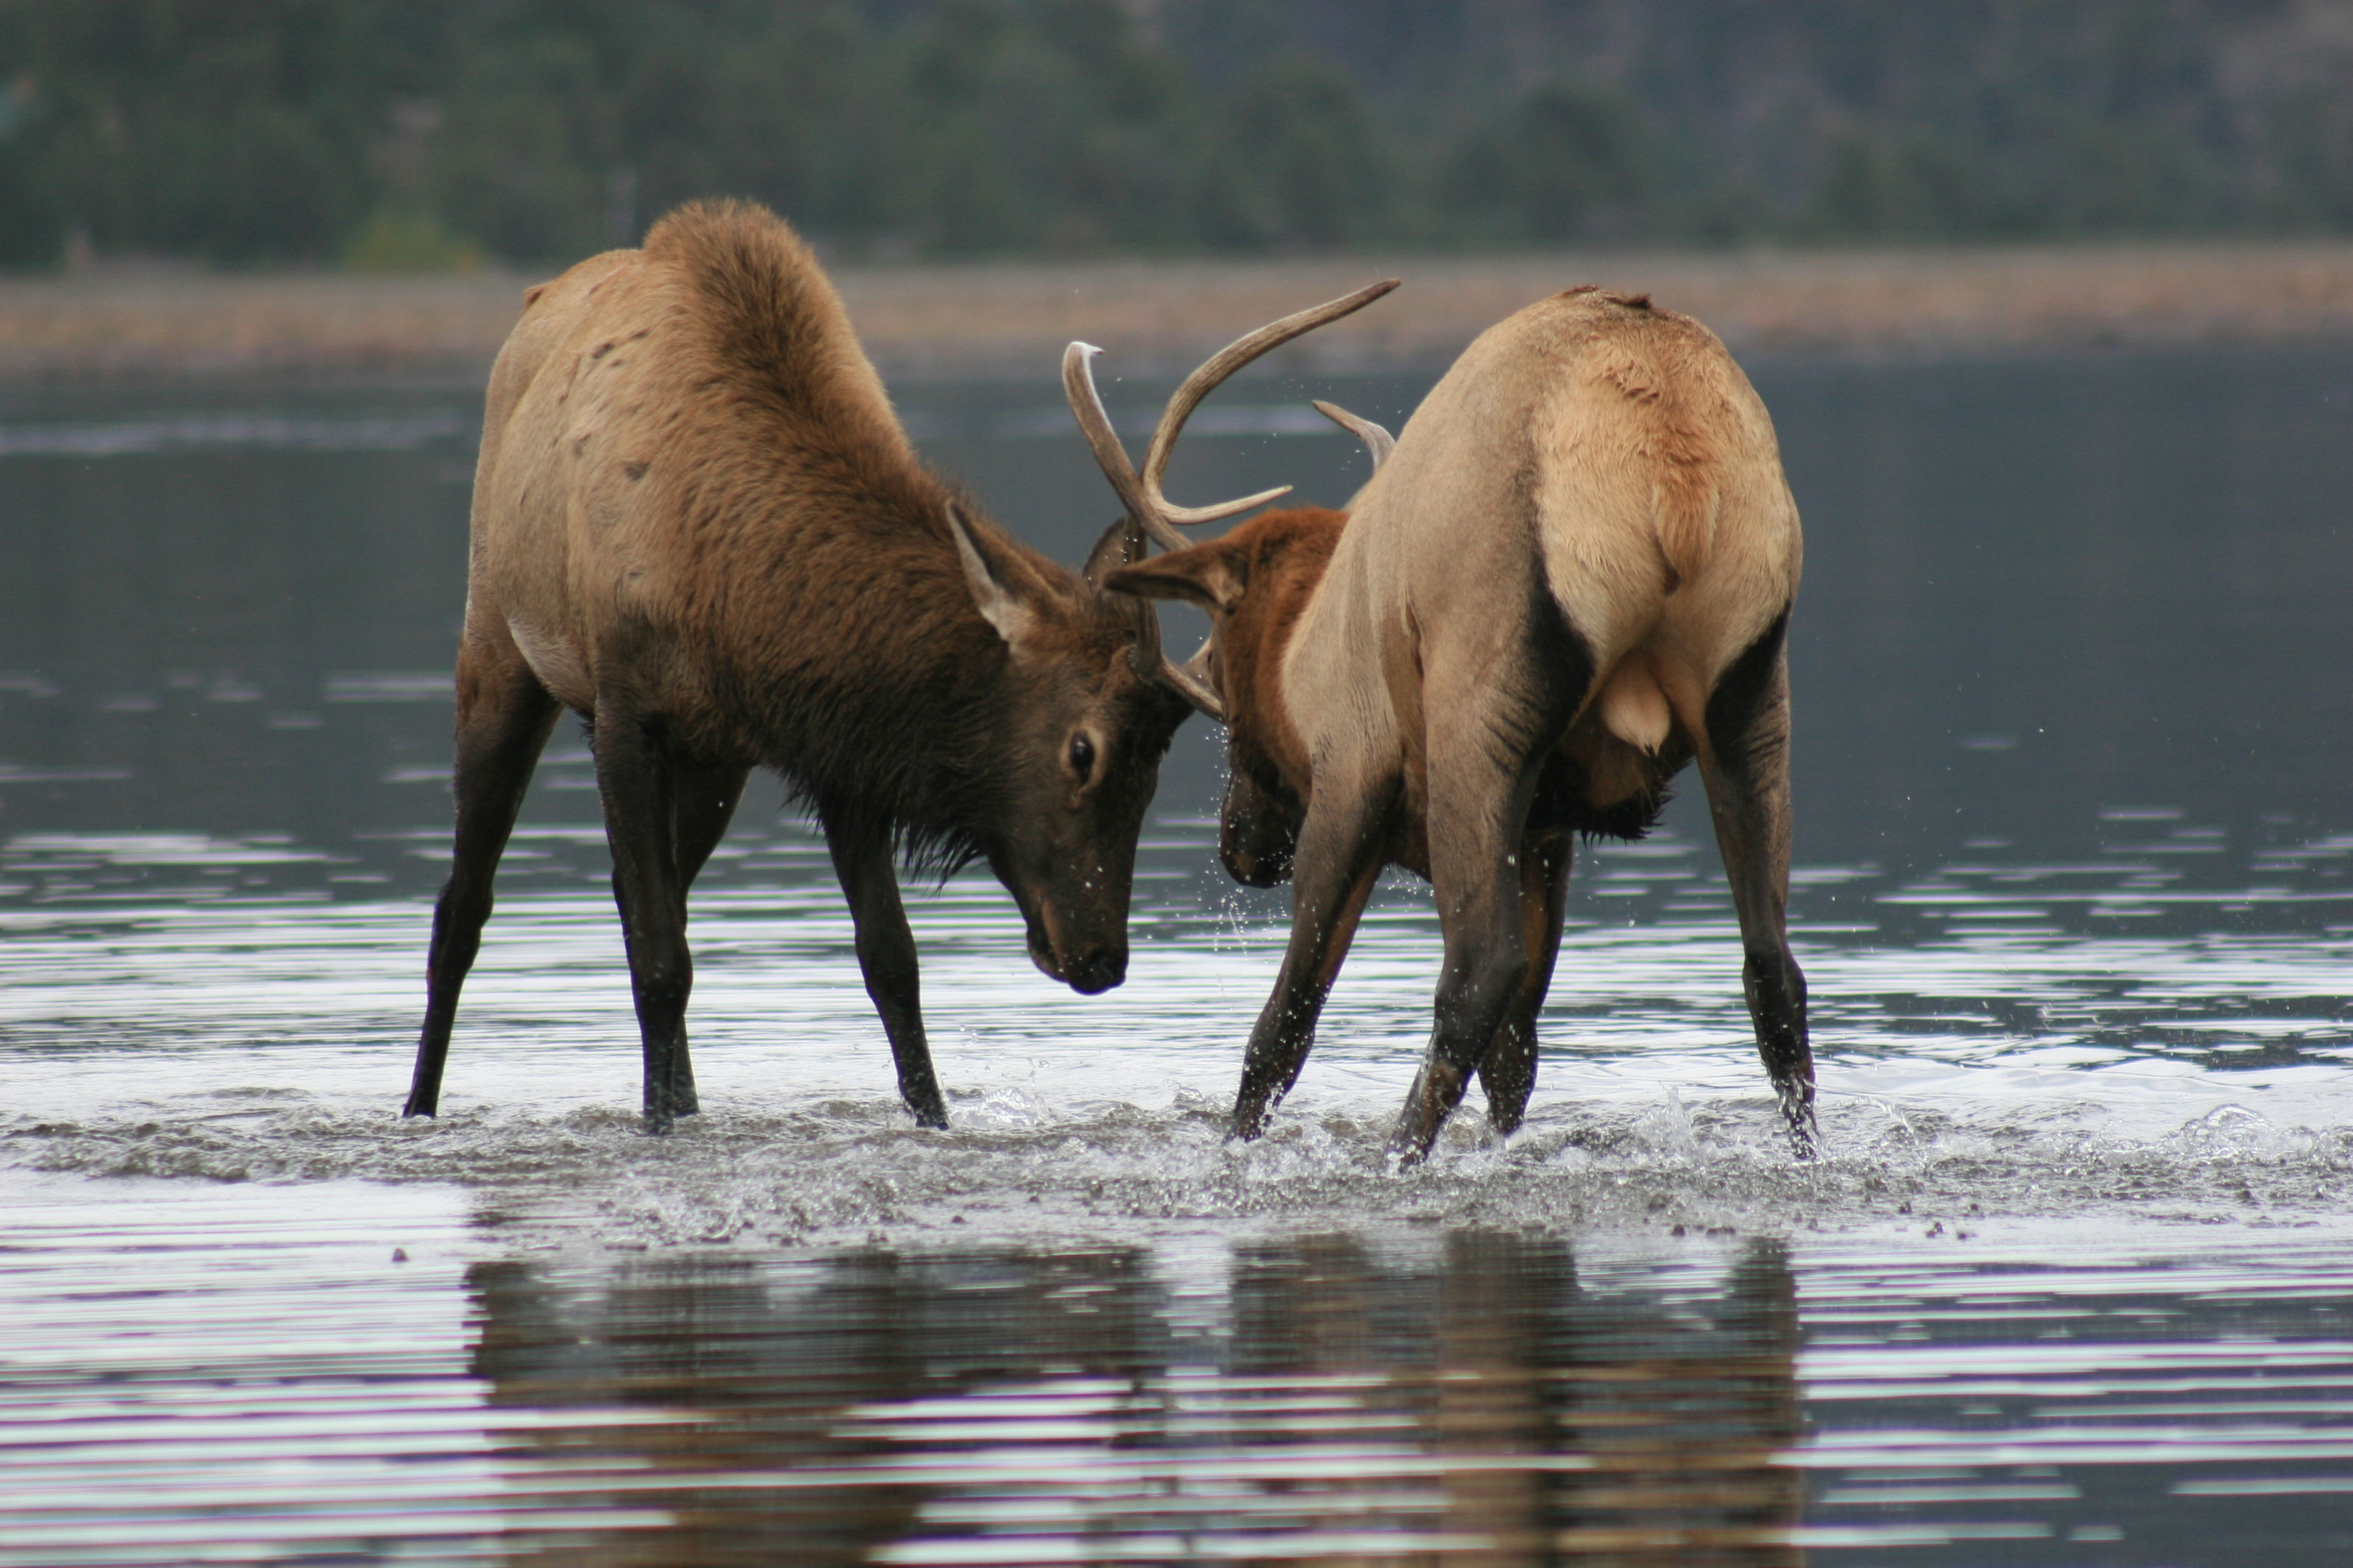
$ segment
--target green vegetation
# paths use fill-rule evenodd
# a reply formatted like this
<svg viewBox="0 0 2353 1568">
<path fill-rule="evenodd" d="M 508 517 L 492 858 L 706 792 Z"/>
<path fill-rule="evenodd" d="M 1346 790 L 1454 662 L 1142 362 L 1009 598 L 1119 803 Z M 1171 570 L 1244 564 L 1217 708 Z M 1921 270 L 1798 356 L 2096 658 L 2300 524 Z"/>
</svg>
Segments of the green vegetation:
<svg viewBox="0 0 2353 1568">
<path fill-rule="evenodd" d="M 647 217 L 694 195 L 742 194 L 765 200 L 836 253 L 860 255 L 1246 251 L 1385 246 L 1448 249 L 1600 244 L 2353 231 L 2353 0 L 0 0 L 0 266 L 49 266 L 70 255 L 158 254 L 228 266 L 332 263 L 400 270 L 565 258 L 636 237 Z"/>
</svg>

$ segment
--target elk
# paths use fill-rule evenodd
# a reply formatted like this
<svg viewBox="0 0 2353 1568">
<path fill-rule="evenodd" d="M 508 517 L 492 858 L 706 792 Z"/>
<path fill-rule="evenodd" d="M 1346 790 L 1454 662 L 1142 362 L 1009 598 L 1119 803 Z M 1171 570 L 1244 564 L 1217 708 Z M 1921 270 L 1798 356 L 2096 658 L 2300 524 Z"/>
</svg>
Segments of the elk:
<svg viewBox="0 0 2353 1568">
<path fill-rule="evenodd" d="M 1277 983 L 1250 1037 L 1231 1130 L 1253 1138 L 1303 1067 L 1319 1014 L 1382 867 L 1398 864 L 1433 882 L 1445 949 L 1428 1050 L 1389 1142 L 1403 1163 L 1421 1160 L 1475 1073 L 1498 1131 L 1517 1128 L 1535 1082 L 1537 1016 L 1557 956 L 1575 836 L 1639 838 L 1657 819 L 1672 776 L 1697 759 L 1743 937 L 1745 992 L 1758 1047 L 1798 1154 L 1810 1158 L 1817 1139 L 1803 978 L 1785 935 L 1789 823 L 1786 635 L 1800 569 L 1800 529 L 1767 410 L 1718 339 L 1694 320 L 1587 286 L 1535 304 L 1480 335 L 1430 393 L 1398 437 L 1319 404 L 1370 446 L 1377 468 L 1345 512 L 1301 508 L 1263 513 L 1216 540 L 1108 572 L 1110 589 L 1200 605 L 1213 623 L 1188 695 L 1229 727 L 1231 784 L 1222 814 L 1221 851 L 1229 872 L 1246 882 L 1293 881 L 1293 918 Z"/>
<path fill-rule="evenodd" d="M 1141 527 L 1123 518 L 1075 574 L 1005 534 L 924 466 L 905 436 L 828 279 L 788 226 L 756 205 L 718 202 L 684 206 L 653 227 L 640 250 L 607 252 L 533 289 L 491 374 L 474 495 L 467 604 L 457 665 L 454 863 L 435 910 L 424 1025 L 405 1115 L 435 1115 L 459 992 L 491 910 L 493 876 L 543 743 L 565 707 L 587 720 L 643 1048 L 644 1125 L 658 1132 L 699 1109 L 683 1024 L 693 969 L 686 936 L 686 893 L 726 828 L 753 767 L 773 768 L 818 820 L 853 918 L 857 959 L 894 1056 L 901 1096 L 923 1127 L 947 1122 L 920 1011 L 917 956 L 897 885 L 893 856 L 942 873 L 984 859 L 1019 907 L 1035 965 L 1083 994 L 1118 985 L 1127 964 L 1126 917 L 1137 838 L 1164 752 L 1188 708 L 1148 605 L 1103 590 L 1104 572 L 1144 552 Z M 1225 372 L 1362 303 L 1344 300 L 1262 328 L 1211 363 Z M 1166 420 L 1155 443 L 1172 444 L 1190 405 Z"/>
</svg>

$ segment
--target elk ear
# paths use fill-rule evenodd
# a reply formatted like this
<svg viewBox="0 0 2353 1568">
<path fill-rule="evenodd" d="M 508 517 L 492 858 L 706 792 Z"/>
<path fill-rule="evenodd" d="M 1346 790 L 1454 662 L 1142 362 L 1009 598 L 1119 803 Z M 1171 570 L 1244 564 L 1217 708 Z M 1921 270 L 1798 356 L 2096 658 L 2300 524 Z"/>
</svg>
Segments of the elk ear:
<svg viewBox="0 0 2353 1568">
<path fill-rule="evenodd" d="M 945 503 L 944 512 L 976 609 L 1008 644 L 1018 644 L 1033 623 L 1033 614 L 1014 587 L 1016 568 L 999 542 L 967 519 L 954 501 Z"/>
<path fill-rule="evenodd" d="M 1114 568 L 1144 561 L 1147 552 L 1147 542 L 1144 529 L 1130 516 L 1113 524 L 1103 535 L 1088 556 L 1082 569 L 1082 576 L 1089 584 L 1099 589 L 1103 587 L 1105 575 Z"/>
<path fill-rule="evenodd" d="M 1248 584 L 1247 556 L 1218 542 L 1174 552 L 1138 564 L 1118 567 L 1104 575 L 1104 588 L 1144 597 L 1181 600 L 1215 612 L 1229 612 L 1240 599 Z"/>
</svg>

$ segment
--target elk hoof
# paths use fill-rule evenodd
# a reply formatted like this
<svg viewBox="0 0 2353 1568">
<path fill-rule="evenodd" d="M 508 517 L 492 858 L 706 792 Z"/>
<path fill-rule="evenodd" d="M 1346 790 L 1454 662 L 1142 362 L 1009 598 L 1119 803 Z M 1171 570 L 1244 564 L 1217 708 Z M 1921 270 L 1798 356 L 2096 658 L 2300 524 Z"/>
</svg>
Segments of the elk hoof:
<svg viewBox="0 0 2353 1568">
<path fill-rule="evenodd" d="M 1794 1159 L 1801 1163 L 1813 1163 L 1820 1158 L 1820 1134 L 1814 1109 L 1810 1102 L 1791 1103 L 1785 1101 L 1782 1110 L 1788 1129 Z"/>
<path fill-rule="evenodd" d="M 1465 1074 L 1444 1061 L 1427 1061 L 1415 1079 L 1388 1145 L 1388 1152 L 1396 1158 L 1398 1171 L 1409 1169 L 1425 1158 L 1448 1116 L 1464 1095 Z"/>
</svg>

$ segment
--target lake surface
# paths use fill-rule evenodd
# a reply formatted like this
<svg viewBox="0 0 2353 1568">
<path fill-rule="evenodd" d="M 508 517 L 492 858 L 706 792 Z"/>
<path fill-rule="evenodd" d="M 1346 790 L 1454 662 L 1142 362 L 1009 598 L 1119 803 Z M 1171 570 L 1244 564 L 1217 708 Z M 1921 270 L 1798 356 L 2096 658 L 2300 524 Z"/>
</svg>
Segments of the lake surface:
<svg viewBox="0 0 2353 1568">
<path fill-rule="evenodd" d="M 637 1044 L 586 751 L 569 725 L 549 749 L 461 1016 L 441 1121 L 401 1123 L 431 896 L 446 860 L 448 663 L 460 605 L 476 394 L 429 383 L 0 391 L 0 1563 L 1385 1562 L 2026 1564 L 2341 1563 L 2353 1556 L 2353 349 L 1909 364 L 1758 362 L 1810 542 L 1793 647 L 1799 819 L 1795 931 L 1812 988 L 1827 1159 L 1788 1162 L 1739 1004 L 1737 937 L 1694 784 L 1651 842 L 1584 850 L 1528 1125 L 1506 1142 L 1461 1116 L 1426 1168 L 1393 1173 L 1379 1149 L 1422 1042 L 1439 950 L 1426 891 L 1398 882 L 1376 902 L 1302 1082 L 1259 1144 L 1222 1141 L 1240 1045 L 1281 954 L 1280 899 L 1231 889 L 1213 863 L 1217 737 L 1197 720 L 1179 736 L 1143 855 L 1129 982 L 1084 1000 L 1029 969 L 1009 899 L 983 877 L 912 898 L 951 1131 L 920 1133 L 902 1110 L 820 846 L 764 786 L 696 891 L 694 1043 L 706 1113 L 662 1142 L 637 1133 Z M 1113 510 L 1050 383 L 899 388 L 910 428 L 1021 536 L 1074 561 Z M 1363 459 L 1301 409 L 1314 395 L 1397 422 L 1428 378 L 1293 379 L 1274 369 L 1237 381 L 1198 418 L 1170 489 L 1194 500 L 1280 482 L 1339 503 Z M 1147 425 L 1166 384 L 1117 384 L 1112 405 Z"/>
</svg>

